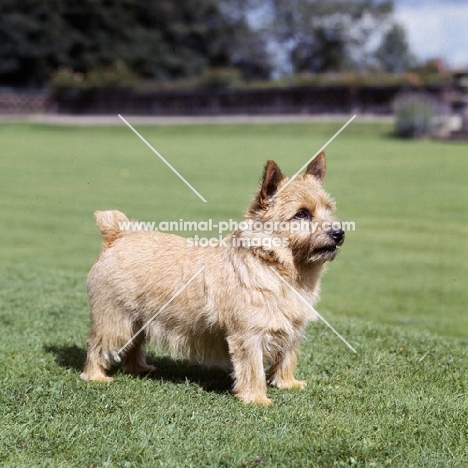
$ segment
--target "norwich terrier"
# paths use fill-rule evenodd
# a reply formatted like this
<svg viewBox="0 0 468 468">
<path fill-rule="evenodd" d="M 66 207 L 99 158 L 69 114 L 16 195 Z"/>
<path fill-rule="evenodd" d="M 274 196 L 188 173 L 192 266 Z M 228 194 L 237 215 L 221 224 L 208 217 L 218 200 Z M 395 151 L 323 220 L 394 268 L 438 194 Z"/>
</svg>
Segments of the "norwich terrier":
<svg viewBox="0 0 468 468">
<path fill-rule="evenodd" d="M 106 373 L 113 363 L 122 361 L 127 371 L 135 374 L 155 370 L 146 361 L 144 344 L 146 340 L 175 357 L 184 357 L 201 364 L 223 366 L 231 369 L 234 382 L 233 392 L 242 402 L 268 405 L 271 401 L 267 397 L 267 383 L 282 389 L 303 388 L 307 383 L 295 379 L 296 353 L 307 323 L 318 318 L 302 301 L 293 290 L 299 291 L 313 306 L 318 301 L 320 277 L 326 262 L 333 260 L 345 238 L 340 222 L 333 217 L 334 201 L 322 188 L 326 164 L 323 152 L 308 165 L 305 172 L 289 182 L 274 161 L 267 162 L 260 188 L 238 229 L 216 246 L 190 246 L 185 238 L 165 233 L 146 231 L 122 231 L 119 227 L 129 219 L 118 211 L 95 212 L 95 217 L 103 238 L 103 247 L 99 258 L 89 273 L 87 284 L 91 314 L 92 329 L 87 342 L 87 360 L 81 379 L 106 382 L 112 379 Z"/>
</svg>

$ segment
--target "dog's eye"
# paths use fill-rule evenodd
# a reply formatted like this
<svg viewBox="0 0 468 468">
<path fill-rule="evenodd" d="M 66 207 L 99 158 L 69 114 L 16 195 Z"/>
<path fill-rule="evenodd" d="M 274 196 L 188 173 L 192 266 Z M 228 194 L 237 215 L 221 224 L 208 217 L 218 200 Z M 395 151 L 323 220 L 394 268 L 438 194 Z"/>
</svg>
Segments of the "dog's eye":
<svg viewBox="0 0 468 468">
<path fill-rule="evenodd" d="M 309 211 L 305 209 L 302 209 L 298 211 L 294 216 L 295 219 L 307 219 L 311 218 L 310 212 Z"/>
</svg>

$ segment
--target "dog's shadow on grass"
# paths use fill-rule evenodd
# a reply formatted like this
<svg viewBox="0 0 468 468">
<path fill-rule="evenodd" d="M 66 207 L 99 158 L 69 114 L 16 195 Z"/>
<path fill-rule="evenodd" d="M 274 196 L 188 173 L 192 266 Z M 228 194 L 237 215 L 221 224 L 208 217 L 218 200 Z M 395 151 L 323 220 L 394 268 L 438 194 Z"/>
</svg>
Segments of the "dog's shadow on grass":
<svg viewBox="0 0 468 468">
<path fill-rule="evenodd" d="M 60 366 L 67 369 L 71 369 L 75 371 L 81 371 L 83 369 L 86 358 L 86 350 L 76 345 L 65 345 L 61 346 L 57 345 L 45 345 L 43 348 L 45 352 L 54 355 L 56 363 Z"/>
<path fill-rule="evenodd" d="M 156 371 L 146 374 L 149 379 L 166 381 L 174 383 L 194 383 L 200 386 L 203 390 L 211 392 L 223 393 L 232 389 L 233 383 L 232 378 L 227 370 L 216 367 L 206 367 L 192 363 L 186 360 L 175 360 L 166 356 L 157 356 L 149 354 L 147 361 L 150 365 L 156 366 Z"/>
<path fill-rule="evenodd" d="M 169 357 L 156 355 L 150 353 L 147 357 L 147 363 L 156 367 L 154 372 L 143 374 L 139 377 L 178 384 L 183 383 L 194 383 L 200 386 L 204 390 L 209 392 L 224 393 L 231 390 L 233 381 L 228 371 L 220 368 L 208 368 L 200 365 L 194 364 L 186 360 L 176 360 Z M 79 373 L 82 371 L 86 360 L 86 350 L 76 345 L 45 345 L 44 351 L 55 356 L 55 360 L 58 365 L 64 368 L 73 370 Z M 109 375 L 115 375 L 123 372 L 120 366 L 116 366 L 109 371 Z"/>
</svg>

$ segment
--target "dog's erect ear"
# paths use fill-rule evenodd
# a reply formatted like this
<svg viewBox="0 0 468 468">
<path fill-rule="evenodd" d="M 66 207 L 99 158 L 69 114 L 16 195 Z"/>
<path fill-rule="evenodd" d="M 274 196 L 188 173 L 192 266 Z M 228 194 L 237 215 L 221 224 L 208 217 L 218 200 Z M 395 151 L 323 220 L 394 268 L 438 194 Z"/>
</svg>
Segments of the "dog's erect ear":
<svg viewBox="0 0 468 468">
<path fill-rule="evenodd" d="M 322 183 L 325 176 L 326 168 L 326 158 L 325 153 L 323 150 L 319 155 L 312 160 L 307 167 L 305 173 L 311 175 L 317 179 Z"/>
<path fill-rule="evenodd" d="M 277 192 L 278 186 L 280 182 L 284 177 L 282 173 L 277 164 L 273 161 L 269 160 L 266 165 L 264 170 L 263 179 L 259 196 L 259 202 L 263 205 L 267 204 L 273 195 Z"/>
</svg>

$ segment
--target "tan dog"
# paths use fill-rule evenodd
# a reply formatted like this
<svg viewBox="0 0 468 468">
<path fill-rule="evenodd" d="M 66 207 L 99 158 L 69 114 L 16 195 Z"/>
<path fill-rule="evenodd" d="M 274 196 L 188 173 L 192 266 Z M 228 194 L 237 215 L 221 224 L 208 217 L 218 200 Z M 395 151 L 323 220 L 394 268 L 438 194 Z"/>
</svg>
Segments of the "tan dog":
<svg viewBox="0 0 468 468">
<path fill-rule="evenodd" d="M 118 211 L 96 212 L 95 216 L 104 240 L 100 257 L 89 273 L 87 285 L 91 311 L 92 330 L 89 336 L 87 362 L 81 378 L 85 380 L 109 381 L 106 371 L 115 362 L 123 361 L 127 372 L 138 373 L 155 370 L 145 362 L 145 339 L 176 357 L 182 356 L 199 363 L 210 365 L 229 366 L 233 372 L 235 394 L 242 402 L 268 405 L 267 382 L 280 388 L 303 388 L 306 383 L 295 379 L 296 353 L 307 323 L 317 317 L 292 291 L 291 286 L 301 293 L 313 305 L 318 299 L 320 278 L 325 262 L 333 259 L 344 240 L 344 232 L 332 214 L 334 202 L 322 187 L 325 170 L 325 154 L 321 153 L 307 168 L 305 172 L 286 185 L 287 180 L 273 160 L 267 163 L 260 189 L 244 218 L 245 226 L 225 238 L 217 247 L 188 246 L 187 239 L 174 235 L 148 231 L 120 231 L 119 224 L 129 219 Z M 269 230 L 258 229 L 260 223 L 269 226 Z M 132 340 L 133 336 L 146 324 L 146 328 Z M 187 282 L 202 268 L 201 272 L 186 286 Z M 320 228 L 308 229 L 315 223 Z"/>
</svg>

